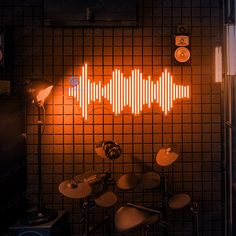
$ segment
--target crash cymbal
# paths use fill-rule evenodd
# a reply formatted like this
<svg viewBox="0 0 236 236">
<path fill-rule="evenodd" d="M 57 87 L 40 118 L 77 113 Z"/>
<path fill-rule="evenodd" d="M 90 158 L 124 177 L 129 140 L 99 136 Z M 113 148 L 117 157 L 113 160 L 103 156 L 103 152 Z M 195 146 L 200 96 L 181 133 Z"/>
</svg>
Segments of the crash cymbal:
<svg viewBox="0 0 236 236">
<path fill-rule="evenodd" d="M 81 183 L 79 183 L 74 180 L 65 180 L 59 185 L 59 189 L 60 193 L 61 193 L 65 196 L 74 199 L 79 199 L 84 198 L 90 195 L 92 191 L 92 189 L 87 182 Z"/>
<path fill-rule="evenodd" d="M 175 210 L 182 209 L 188 205 L 189 205 L 191 201 L 191 197 L 188 194 L 182 193 L 174 195 L 169 201 L 168 204 L 171 209 Z"/>
<path fill-rule="evenodd" d="M 111 192 L 104 192 L 100 194 L 93 200 L 95 200 L 95 204 L 98 206 L 105 208 L 107 208 L 111 207 L 115 205 L 117 201 L 117 197 L 115 193 Z"/>
<path fill-rule="evenodd" d="M 139 181 L 138 177 L 136 175 L 129 173 L 130 174 L 125 174 L 120 177 L 117 182 L 117 186 L 122 190 L 130 190 L 136 187 Z"/>
<path fill-rule="evenodd" d="M 144 189 L 152 189 L 157 188 L 160 184 L 160 175 L 156 172 L 147 172 L 143 174 L 141 178 L 141 184 Z"/>
<path fill-rule="evenodd" d="M 168 148 L 164 148 L 160 149 L 156 156 L 156 161 L 159 166 L 168 166 L 175 162 L 178 158 L 179 156 L 180 155 L 175 152 L 174 152 L 172 147 L 166 147 Z"/>
</svg>

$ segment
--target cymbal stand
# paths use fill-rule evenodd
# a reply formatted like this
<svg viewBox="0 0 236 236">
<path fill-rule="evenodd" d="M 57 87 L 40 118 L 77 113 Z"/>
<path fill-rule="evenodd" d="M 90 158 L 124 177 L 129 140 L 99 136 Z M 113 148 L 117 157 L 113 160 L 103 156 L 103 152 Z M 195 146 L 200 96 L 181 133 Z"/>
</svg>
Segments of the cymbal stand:
<svg viewBox="0 0 236 236">
<path fill-rule="evenodd" d="M 82 229 L 82 236 L 88 236 L 92 233 L 98 228 L 103 225 L 106 221 L 110 220 L 109 217 L 110 216 L 105 215 L 102 220 L 93 226 L 91 228 L 89 225 L 89 209 L 92 207 L 94 207 L 94 201 L 90 196 L 86 198 L 84 198 L 82 206 L 82 217 L 80 221 L 80 223 L 82 223 L 84 222 Z M 107 235 L 111 235 L 110 228 L 110 224 L 108 224 L 107 227 Z M 106 178 L 102 181 L 106 182 L 103 185 L 107 186 L 107 180 Z"/>
<path fill-rule="evenodd" d="M 168 176 L 164 174 L 163 176 L 164 178 L 164 194 L 162 202 L 163 216 L 164 221 L 166 221 L 167 216 L 166 214 L 168 202 L 169 194 L 168 188 L 169 182 Z M 164 229 L 164 233 L 165 235 L 169 235 L 168 229 L 166 226 Z"/>
<path fill-rule="evenodd" d="M 90 202 L 90 197 L 88 197 L 83 200 L 82 209 L 82 219 L 81 217 L 80 223 L 83 223 L 82 232 L 83 232 L 82 235 L 85 236 L 90 235 L 88 234 L 89 232 L 89 208 L 91 203 Z"/>
<path fill-rule="evenodd" d="M 194 219 L 194 223 L 195 233 L 194 235 L 197 236 L 199 236 L 199 206 L 197 202 L 193 201 L 191 207 L 190 205 L 190 210 L 192 211 Z"/>
</svg>

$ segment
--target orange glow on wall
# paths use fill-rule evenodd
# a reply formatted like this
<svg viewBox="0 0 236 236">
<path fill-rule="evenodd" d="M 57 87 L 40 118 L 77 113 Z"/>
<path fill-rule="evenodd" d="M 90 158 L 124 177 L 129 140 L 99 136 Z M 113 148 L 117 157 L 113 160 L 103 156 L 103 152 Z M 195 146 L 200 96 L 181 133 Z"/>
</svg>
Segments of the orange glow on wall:
<svg viewBox="0 0 236 236">
<path fill-rule="evenodd" d="M 173 83 L 173 79 L 169 72 L 168 72 L 166 68 L 157 82 L 151 81 L 151 77 L 149 75 L 147 80 L 143 79 L 142 74 L 138 69 L 132 70 L 132 73 L 130 77 L 126 78 L 120 70 L 113 71 L 112 76 L 108 84 L 102 86 L 101 81 L 97 83 L 88 79 L 87 70 L 88 67 L 86 63 L 82 68 L 82 74 L 79 78 L 79 84 L 68 89 L 68 95 L 74 97 L 82 110 L 82 116 L 87 120 L 88 105 L 96 101 L 101 102 L 102 97 L 108 100 L 112 107 L 112 111 L 116 114 L 120 114 L 126 106 L 130 107 L 133 114 L 138 115 L 142 110 L 144 105 L 146 105 L 150 108 L 153 102 L 159 103 L 160 106 L 164 114 L 167 115 L 173 107 L 173 102 L 178 99 L 190 98 L 189 86 L 179 85 Z"/>
</svg>

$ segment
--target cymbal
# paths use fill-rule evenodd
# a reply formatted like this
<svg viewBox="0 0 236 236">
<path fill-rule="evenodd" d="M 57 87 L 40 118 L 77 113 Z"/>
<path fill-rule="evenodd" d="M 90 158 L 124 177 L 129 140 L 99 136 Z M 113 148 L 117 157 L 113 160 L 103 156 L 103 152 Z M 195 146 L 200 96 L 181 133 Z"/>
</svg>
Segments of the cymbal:
<svg viewBox="0 0 236 236">
<path fill-rule="evenodd" d="M 59 189 L 60 193 L 61 193 L 65 196 L 74 199 L 79 199 L 84 198 L 90 195 L 92 191 L 92 189 L 87 182 L 79 183 L 74 180 L 65 180 L 59 185 Z"/>
<path fill-rule="evenodd" d="M 104 208 L 108 208 L 113 206 L 115 205 L 117 201 L 117 197 L 115 193 L 111 192 L 103 192 L 103 193 L 99 195 L 94 199 L 96 204 L 97 205 Z"/>
<path fill-rule="evenodd" d="M 188 194 L 182 193 L 174 195 L 171 199 L 170 199 L 168 203 L 170 208 L 174 210 L 182 209 L 188 205 L 189 205 L 191 201 L 191 197 Z"/>
<path fill-rule="evenodd" d="M 138 177 L 135 175 L 131 173 L 127 174 L 125 174 L 120 177 L 117 181 L 117 186 L 122 190 L 130 190 L 136 187 L 139 181 Z"/>
<path fill-rule="evenodd" d="M 180 155 L 175 152 L 174 152 L 172 147 L 167 147 L 169 148 L 164 148 L 160 149 L 156 156 L 156 161 L 159 166 L 168 166 L 172 164 L 178 159 L 179 156 Z"/>
<path fill-rule="evenodd" d="M 161 180 L 160 179 L 160 175 L 156 172 L 147 172 L 143 174 L 141 178 L 141 184 L 144 189 L 152 189 L 157 188 L 160 184 Z"/>
</svg>

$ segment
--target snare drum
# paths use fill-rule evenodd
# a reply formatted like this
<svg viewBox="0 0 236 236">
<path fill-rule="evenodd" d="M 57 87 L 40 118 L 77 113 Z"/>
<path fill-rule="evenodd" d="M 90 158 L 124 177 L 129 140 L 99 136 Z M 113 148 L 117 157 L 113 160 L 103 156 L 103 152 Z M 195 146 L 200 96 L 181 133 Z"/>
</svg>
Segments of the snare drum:
<svg viewBox="0 0 236 236">
<path fill-rule="evenodd" d="M 174 195 L 172 198 L 171 197 L 168 203 L 169 207 L 173 210 L 183 209 L 184 208 L 190 204 L 191 202 L 191 198 L 188 194 L 182 193 Z"/>
<path fill-rule="evenodd" d="M 135 175 L 130 173 L 128 174 L 123 175 L 118 179 L 117 184 L 118 188 L 120 188 L 122 190 L 129 190 L 134 189 L 137 185 L 139 181 L 138 177 Z"/>
</svg>

